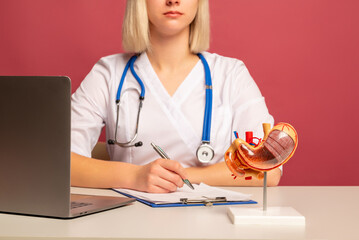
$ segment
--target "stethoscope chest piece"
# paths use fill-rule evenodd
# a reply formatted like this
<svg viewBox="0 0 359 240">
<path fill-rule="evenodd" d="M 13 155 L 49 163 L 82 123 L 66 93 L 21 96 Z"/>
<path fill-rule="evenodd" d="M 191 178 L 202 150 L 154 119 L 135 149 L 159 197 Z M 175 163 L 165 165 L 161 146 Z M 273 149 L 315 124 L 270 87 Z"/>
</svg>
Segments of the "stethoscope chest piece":
<svg viewBox="0 0 359 240">
<path fill-rule="evenodd" d="M 207 163 L 211 161 L 213 159 L 214 155 L 214 151 L 212 147 L 207 143 L 202 143 L 198 148 L 196 154 L 199 161 L 203 163 Z"/>
</svg>

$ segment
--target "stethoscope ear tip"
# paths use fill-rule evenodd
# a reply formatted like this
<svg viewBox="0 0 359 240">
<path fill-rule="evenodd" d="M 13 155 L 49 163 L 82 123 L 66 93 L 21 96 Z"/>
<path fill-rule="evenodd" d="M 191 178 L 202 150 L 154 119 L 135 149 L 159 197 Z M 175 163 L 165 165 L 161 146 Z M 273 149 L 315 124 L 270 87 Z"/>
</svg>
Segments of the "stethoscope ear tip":
<svg viewBox="0 0 359 240">
<path fill-rule="evenodd" d="M 143 145 L 142 141 L 140 141 L 134 144 L 135 147 L 139 147 Z"/>
<path fill-rule="evenodd" d="M 143 145 L 142 141 L 140 141 L 138 142 L 133 145 L 123 146 L 123 145 L 118 143 L 120 146 L 125 147 L 133 147 L 131 146 L 139 147 Z M 110 139 L 106 142 L 110 145 L 114 145 L 116 142 L 114 141 L 116 140 Z"/>
</svg>

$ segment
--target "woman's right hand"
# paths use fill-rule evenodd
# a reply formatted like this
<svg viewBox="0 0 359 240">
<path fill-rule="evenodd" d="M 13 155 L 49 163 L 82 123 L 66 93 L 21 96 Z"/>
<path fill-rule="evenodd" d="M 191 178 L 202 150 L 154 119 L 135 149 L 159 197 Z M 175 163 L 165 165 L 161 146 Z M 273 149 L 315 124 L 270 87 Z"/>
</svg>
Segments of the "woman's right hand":
<svg viewBox="0 0 359 240">
<path fill-rule="evenodd" d="M 180 164 L 180 163 L 174 160 L 162 159 L 160 158 L 146 165 L 140 166 L 136 174 L 136 177 L 134 185 L 134 189 L 141 191 L 153 193 L 166 193 L 176 191 L 177 187 L 182 187 L 184 183 L 183 183 L 182 179 L 187 179 L 187 175 L 184 168 Z"/>
</svg>

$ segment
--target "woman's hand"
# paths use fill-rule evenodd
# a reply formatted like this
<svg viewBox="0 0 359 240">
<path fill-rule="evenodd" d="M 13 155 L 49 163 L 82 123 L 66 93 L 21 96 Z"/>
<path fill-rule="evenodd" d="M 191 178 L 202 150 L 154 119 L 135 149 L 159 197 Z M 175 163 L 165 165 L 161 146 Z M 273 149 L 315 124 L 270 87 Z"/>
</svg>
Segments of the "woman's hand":
<svg viewBox="0 0 359 240">
<path fill-rule="evenodd" d="M 134 187 L 136 190 L 153 193 L 166 193 L 176 191 L 177 187 L 182 187 L 184 183 L 183 183 L 182 179 L 186 179 L 187 177 L 185 170 L 177 161 L 165 159 L 158 159 L 146 165 L 140 167 L 137 172 Z"/>
</svg>

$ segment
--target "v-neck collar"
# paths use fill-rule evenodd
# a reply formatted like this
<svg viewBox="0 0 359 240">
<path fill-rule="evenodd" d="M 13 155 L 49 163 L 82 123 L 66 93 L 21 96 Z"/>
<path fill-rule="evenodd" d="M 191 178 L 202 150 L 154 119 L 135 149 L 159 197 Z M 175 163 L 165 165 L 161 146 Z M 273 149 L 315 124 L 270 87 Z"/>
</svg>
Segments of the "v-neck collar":
<svg viewBox="0 0 359 240">
<path fill-rule="evenodd" d="M 177 89 L 174 95 L 171 97 L 166 90 L 152 67 L 150 62 L 146 53 L 142 53 L 135 62 L 136 71 L 140 74 L 145 86 L 151 93 L 152 97 L 154 97 L 180 136 L 189 149 L 193 154 L 194 158 L 201 137 L 196 132 L 190 122 L 182 111 L 181 108 L 182 103 L 187 99 L 192 91 L 197 87 L 201 87 L 200 83 L 204 85 L 204 72 L 202 64 L 200 60 L 191 71 L 186 78 Z"/>
<path fill-rule="evenodd" d="M 150 62 L 146 53 L 145 52 L 140 55 L 138 60 L 140 65 L 145 77 L 144 78 L 148 85 L 152 85 L 154 91 L 160 96 L 162 101 L 172 102 L 179 106 L 186 100 L 188 96 L 197 85 L 202 82 L 204 72 L 202 68 L 202 64 L 200 58 L 199 60 L 176 90 L 172 97 L 167 91 L 158 77 Z"/>
</svg>

